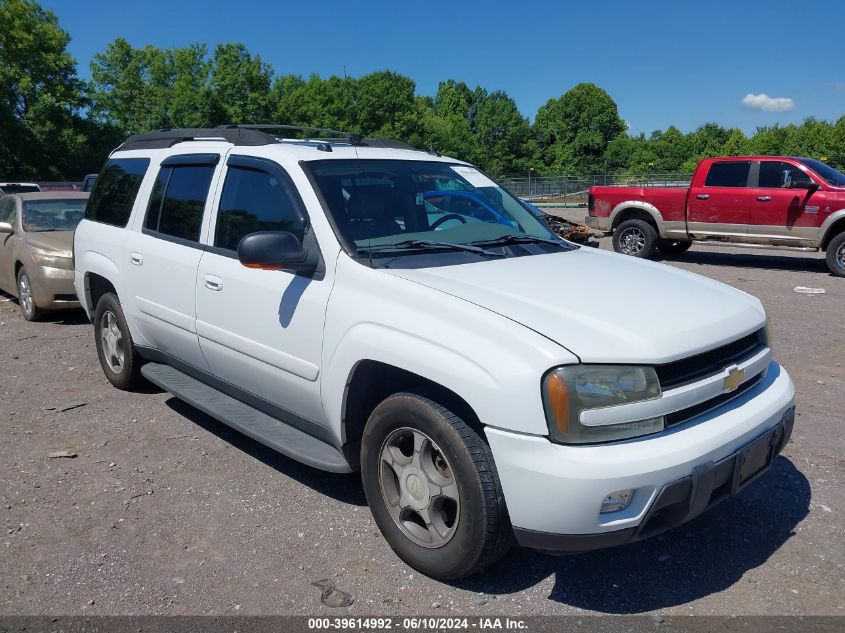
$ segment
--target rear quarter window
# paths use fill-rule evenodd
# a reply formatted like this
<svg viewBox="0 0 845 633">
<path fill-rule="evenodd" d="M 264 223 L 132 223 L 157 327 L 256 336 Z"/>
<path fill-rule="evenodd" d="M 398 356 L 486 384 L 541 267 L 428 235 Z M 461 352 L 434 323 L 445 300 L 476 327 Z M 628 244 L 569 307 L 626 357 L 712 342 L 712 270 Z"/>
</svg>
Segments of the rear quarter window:
<svg viewBox="0 0 845 633">
<path fill-rule="evenodd" d="M 120 158 L 109 160 L 104 167 L 97 179 L 86 208 L 85 219 L 120 227 L 125 227 L 128 222 L 139 188 L 151 161 L 146 158 Z"/>
</svg>

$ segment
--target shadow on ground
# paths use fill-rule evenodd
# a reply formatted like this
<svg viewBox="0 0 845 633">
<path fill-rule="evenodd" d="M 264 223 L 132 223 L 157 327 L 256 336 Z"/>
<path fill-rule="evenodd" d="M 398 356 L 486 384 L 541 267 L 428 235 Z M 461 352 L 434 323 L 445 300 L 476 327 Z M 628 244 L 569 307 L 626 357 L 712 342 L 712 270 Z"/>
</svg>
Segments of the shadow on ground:
<svg viewBox="0 0 845 633">
<path fill-rule="evenodd" d="M 269 448 L 174 397 L 166 401 L 167 406 L 180 415 L 190 420 L 201 428 L 215 435 L 229 444 L 277 471 L 327 496 L 342 502 L 363 507 L 366 503 L 359 473 L 345 475 L 326 472 L 304 465 Z"/>
<path fill-rule="evenodd" d="M 690 264 L 774 270 L 785 270 L 798 272 L 831 274 L 824 259 L 816 257 L 806 257 L 777 255 L 765 253 L 729 252 L 720 251 L 704 252 L 698 250 L 687 252 L 681 255 L 673 257 L 667 257 L 659 256 L 657 261 L 686 263 Z"/>
<path fill-rule="evenodd" d="M 535 585 L 549 576 L 556 577 L 549 600 L 588 610 L 614 614 L 635 614 L 684 604 L 726 589 L 740 580 L 746 572 L 761 565 L 794 535 L 794 528 L 809 512 L 811 493 L 809 482 L 788 459 L 778 456 L 771 471 L 733 498 L 727 500 L 695 520 L 655 538 L 627 546 L 558 558 L 523 549 L 515 549 L 502 561 L 483 575 L 455 584 L 461 588 L 492 594 L 511 594 Z"/>
</svg>

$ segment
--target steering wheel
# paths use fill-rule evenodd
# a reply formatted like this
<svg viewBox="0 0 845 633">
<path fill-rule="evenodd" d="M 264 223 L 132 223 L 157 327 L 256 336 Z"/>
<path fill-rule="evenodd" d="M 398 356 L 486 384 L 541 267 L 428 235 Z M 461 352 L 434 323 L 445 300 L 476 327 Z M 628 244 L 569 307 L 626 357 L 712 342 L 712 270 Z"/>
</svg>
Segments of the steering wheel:
<svg viewBox="0 0 845 633">
<path fill-rule="evenodd" d="M 459 220 L 462 224 L 466 224 L 468 222 L 464 216 L 454 213 L 448 213 L 435 221 L 429 226 L 430 230 L 436 230 L 440 225 L 449 220 Z"/>
</svg>

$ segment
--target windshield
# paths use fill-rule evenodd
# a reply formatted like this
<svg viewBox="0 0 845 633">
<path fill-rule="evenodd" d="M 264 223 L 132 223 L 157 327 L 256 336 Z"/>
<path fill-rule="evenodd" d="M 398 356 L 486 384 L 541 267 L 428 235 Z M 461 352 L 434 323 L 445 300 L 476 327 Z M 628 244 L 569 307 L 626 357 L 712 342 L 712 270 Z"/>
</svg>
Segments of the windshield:
<svg viewBox="0 0 845 633">
<path fill-rule="evenodd" d="M 839 187 L 845 187 L 845 174 L 842 173 L 822 162 L 817 160 L 805 158 L 798 158 L 799 161 L 814 171 L 826 181 L 829 185 Z"/>
<path fill-rule="evenodd" d="M 74 230 L 84 216 L 84 209 L 87 199 L 58 199 L 56 200 L 29 200 L 24 202 L 22 220 L 23 229 L 28 232 L 61 231 Z"/>
<path fill-rule="evenodd" d="M 521 202 L 473 167 L 441 162 L 361 159 L 316 161 L 309 163 L 316 184 L 328 206 L 337 228 L 348 248 L 386 251 L 396 244 L 396 250 L 412 248 L 421 241 L 434 242 L 447 249 L 450 245 L 465 245 L 515 236 L 528 239 L 557 240 L 556 236 L 527 210 Z"/>
</svg>

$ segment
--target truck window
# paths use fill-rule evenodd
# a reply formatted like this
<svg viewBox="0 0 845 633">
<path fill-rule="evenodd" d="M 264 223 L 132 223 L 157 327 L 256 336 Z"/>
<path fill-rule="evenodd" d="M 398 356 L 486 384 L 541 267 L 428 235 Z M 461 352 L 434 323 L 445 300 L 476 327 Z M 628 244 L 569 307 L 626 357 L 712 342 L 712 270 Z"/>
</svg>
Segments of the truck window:
<svg viewBox="0 0 845 633">
<path fill-rule="evenodd" d="M 185 166 L 162 167 L 157 178 L 151 198 L 144 226 L 145 231 L 195 242 L 199 240 L 203 212 L 211 180 L 215 169 L 215 165 Z"/>
<path fill-rule="evenodd" d="M 296 199 L 289 184 L 264 171 L 236 166 L 230 166 L 226 176 L 216 222 L 214 246 L 236 252 L 240 239 L 248 234 L 260 231 L 289 231 L 303 240 L 305 224 Z"/>
<path fill-rule="evenodd" d="M 717 162 L 712 164 L 708 173 L 704 186 L 709 187 L 747 187 L 749 174 L 751 165 L 751 161 L 732 161 L 728 162 Z"/>
<path fill-rule="evenodd" d="M 7 198 L 5 199 L 0 199 L 0 222 L 7 222 L 15 225 L 15 214 L 16 206 L 14 198 Z"/>
<path fill-rule="evenodd" d="M 786 186 L 787 180 L 787 175 L 794 182 L 805 182 L 809 180 L 808 175 L 796 166 L 791 164 L 779 161 L 761 161 L 760 165 L 759 180 L 758 186 L 762 188 L 782 188 Z"/>
<path fill-rule="evenodd" d="M 124 228 L 128 222 L 139 188 L 150 163 L 148 158 L 125 158 L 123 159 L 112 159 L 107 162 L 97 180 L 86 207 L 85 218 L 94 221 Z"/>
</svg>

